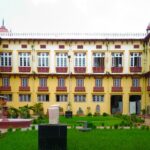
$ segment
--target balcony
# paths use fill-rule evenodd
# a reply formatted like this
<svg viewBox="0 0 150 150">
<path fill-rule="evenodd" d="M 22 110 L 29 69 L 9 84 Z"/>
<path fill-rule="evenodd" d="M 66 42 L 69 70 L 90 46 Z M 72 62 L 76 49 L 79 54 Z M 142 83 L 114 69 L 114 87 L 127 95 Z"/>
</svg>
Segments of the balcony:
<svg viewBox="0 0 150 150">
<path fill-rule="evenodd" d="M 30 87 L 26 86 L 28 87 L 24 87 L 20 86 L 19 89 L 19 91 L 30 91 Z"/>
<path fill-rule="evenodd" d="M 104 67 L 93 67 L 93 73 L 104 73 Z"/>
<path fill-rule="evenodd" d="M 122 73 L 123 71 L 123 67 L 111 67 L 111 72 L 114 73 Z"/>
<path fill-rule="evenodd" d="M 86 73 L 86 67 L 74 67 L 75 74 L 76 73 Z"/>
<path fill-rule="evenodd" d="M 19 72 L 30 72 L 31 71 L 31 67 L 19 67 Z"/>
<path fill-rule="evenodd" d="M 11 87 L 9 86 L 1 86 L 0 89 L 0 91 L 11 91 Z"/>
<path fill-rule="evenodd" d="M 8 66 L 5 67 L 1 66 L 0 68 L 0 72 L 11 72 L 12 71 L 12 67 L 6 67 Z"/>
<path fill-rule="evenodd" d="M 59 73 L 66 73 L 68 69 L 67 67 L 56 67 L 56 72 Z"/>
<path fill-rule="evenodd" d="M 56 87 L 56 91 L 67 91 L 67 87 Z"/>
<path fill-rule="evenodd" d="M 49 72 L 49 67 L 37 67 L 37 71 L 40 72 L 45 73 Z"/>
<path fill-rule="evenodd" d="M 133 92 L 141 92 L 141 87 L 131 87 L 130 91 Z"/>
<path fill-rule="evenodd" d="M 130 72 L 141 72 L 142 71 L 142 67 L 130 67 Z"/>
<path fill-rule="evenodd" d="M 121 87 L 112 87 L 112 92 L 122 92 L 123 90 L 123 88 Z"/>
<path fill-rule="evenodd" d="M 75 92 L 85 92 L 85 87 L 75 87 Z"/>
<path fill-rule="evenodd" d="M 104 92 L 104 87 L 93 87 L 93 92 Z"/>
<path fill-rule="evenodd" d="M 147 86 L 147 91 L 150 91 L 150 86 Z"/>
<path fill-rule="evenodd" d="M 48 87 L 38 87 L 38 91 L 44 91 L 42 92 L 47 91 L 48 91 Z"/>
</svg>

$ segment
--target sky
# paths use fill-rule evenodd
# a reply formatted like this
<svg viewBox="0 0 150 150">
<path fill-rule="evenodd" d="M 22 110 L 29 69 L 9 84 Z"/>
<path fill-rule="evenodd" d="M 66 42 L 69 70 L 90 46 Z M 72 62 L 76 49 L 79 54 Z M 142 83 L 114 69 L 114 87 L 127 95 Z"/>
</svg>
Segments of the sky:
<svg viewBox="0 0 150 150">
<path fill-rule="evenodd" d="M 83 33 L 123 33 L 130 32 L 134 33 L 136 32 L 145 33 L 147 25 L 150 21 L 150 0 L 0 0 L 0 22 L 4 18 L 6 27 L 13 32 L 22 32 L 55 33 L 61 32 L 66 33 L 72 33 L 76 32 Z"/>
</svg>

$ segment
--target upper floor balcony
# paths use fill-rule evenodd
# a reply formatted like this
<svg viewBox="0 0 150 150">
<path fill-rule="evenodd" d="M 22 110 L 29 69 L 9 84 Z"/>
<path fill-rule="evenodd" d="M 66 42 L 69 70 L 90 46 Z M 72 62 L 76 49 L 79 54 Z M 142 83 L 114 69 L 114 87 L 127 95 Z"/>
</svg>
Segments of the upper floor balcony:
<svg viewBox="0 0 150 150">
<path fill-rule="evenodd" d="M 29 86 L 25 87 L 20 86 L 19 89 L 19 91 L 30 91 L 30 87 Z"/>
<path fill-rule="evenodd" d="M 10 66 L 0 66 L 0 72 L 11 72 L 12 71 L 12 67 Z"/>
<path fill-rule="evenodd" d="M 93 87 L 93 92 L 104 92 L 104 87 Z"/>
<path fill-rule="evenodd" d="M 131 92 L 141 92 L 141 87 L 133 87 L 133 85 L 130 89 Z"/>
<path fill-rule="evenodd" d="M 49 90 L 48 87 L 38 87 L 38 91 L 40 91 L 43 92 L 41 91 L 45 92 Z"/>
<path fill-rule="evenodd" d="M 86 73 L 86 67 L 74 67 L 74 72 L 77 73 Z"/>
<path fill-rule="evenodd" d="M 85 92 L 85 87 L 75 87 L 75 92 Z"/>
<path fill-rule="evenodd" d="M 130 67 L 130 72 L 136 72 L 134 73 L 138 72 L 141 72 L 142 71 L 142 67 Z"/>
<path fill-rule="evenodd" d="M 102 67 L 93 67 L 93 73 L 104 73 L 104 69 L 106 68 Z"/>
<path fill-rule="evenodd" d="M 112 87 L 112 92 L 122 92 L 123 90 L 123 88 L 121 87 Z"/>
<path fill-rule="evenodd" d="M 63 91 L 61 92 L 67 91 L 67 87 L 63 86 L 65 87 L 56 87 L 56 91 Z"/>
<path fill-rule="evenodd" d="M 19 72 L 30 72 L 31 71 L 31 67 L 21 67 L 23 66 L 19 67 Z"/>
<path fill-rule="evenodd" d="M 11 91 L 11 87 L 9 86 L 0 86 L 0 91 Z"/>
<path fill-rule="evenodd" d="M 37 71 L 41 73 L 48 73 L 49 71 L 49 67 L 37 67 Z"/>
<path fill-rule="evenodd" d="M 122 73 L 123 71 L 123 67 L 111 67 L 111 72 L 114 73 Z"/>
<path fill-rule="evenodd" d="M 67 73 L 68 67 L 56 67 L 56 72 L 59 73 Z"/>
<path fill-rule="evenodd" d="M 147 86 L 147 91 L 150 91 L 150 86 Z"/>
</svg>

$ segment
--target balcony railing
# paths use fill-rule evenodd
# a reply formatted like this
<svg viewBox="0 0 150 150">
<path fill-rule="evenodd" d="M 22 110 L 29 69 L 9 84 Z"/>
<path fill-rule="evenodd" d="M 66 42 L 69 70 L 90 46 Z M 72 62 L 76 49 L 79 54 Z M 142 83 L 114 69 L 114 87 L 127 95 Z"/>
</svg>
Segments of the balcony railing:
<svg viewBox="0 0 150 150">
<path fill-rule="evenodd" d="M 86 67 L 74 67 L 75 74 L 76 73 L 86 73 Z"/>
<path fill-rule="evenodd" d="M 19 72 L 30 72 L 31 71 L 31 67 L 19 67 Z"/>
<path fill-rule="evenodd" d="M 112 87 L 112 92 L 122 92 L 123 90 L 123 88 L 121 87 Z"/>
<path fill-rule="evenodd" d="M 37 71 L 43 73 L 41 72 L 45 73 L 49 72 L 49 67 L 37 67 Z"/>
<path fill-rule="evenodd" d="M 1 86 L 0 89 L 0 91 L 11 91 L 11 87 L 9 86 Z"/>
<path fill-rule="evenodd" d="M 131 87 L 130 91 L 133 92 L 141 92 L 141 87 Z"/>
<path fill-rule="evenodd" d="M 93 72 L 96 73 L 103 73 L 104 71 L 104 67 L 93 67 Z"/>
<path fill-rule="evenodd" d="M 150 86 L 147 86 L 147 91 L 150 91 Z"/>
<path fill-rule="evenodd" d="M 30 87 L 26 86 L 28 87 L 24 87 L 20 86 L 19 89 L 19 91 L 30 91 Z"/>
<path fill-rule="evenodd" d="M 38 91 L 48 91 L 48 87 L 38 87 Z"/>
<path fill-rule="evenodd" d="M 93 87 L 93 92 L 104 92 L 104 87 Z"/>
<path fill-rule="evenodd" d="M 56 67 L 56 72 L 59 73 L 66 73 L 68 69 L 67 67 Z"/>
<path fill-rule="evenodd" d="M 111 67 L 111 72 L 114 73 L 122 73 L 123 71 L 123 67 Z"/>
<path fill-rule="evenodd" d="M 142 67 L 130 67 L 130 72 L 141 72 L 142 71 Z"/>
<path fill-rule="evenodd" d="M 75 87 L 75 92 L 85 92 L 85 87 Z"/>
<path fill-rule="evenodd" d="M 12 71 L 12 67 L 6 67 L 8 66 L 5 67 L 1 66 L 0 68 L 0 72 L 11 72 Z"/>
<path fill-rule="evenodd" d="M 56 91 L 67 91 L 67 87 L 56 87 Z"/>
</svg>

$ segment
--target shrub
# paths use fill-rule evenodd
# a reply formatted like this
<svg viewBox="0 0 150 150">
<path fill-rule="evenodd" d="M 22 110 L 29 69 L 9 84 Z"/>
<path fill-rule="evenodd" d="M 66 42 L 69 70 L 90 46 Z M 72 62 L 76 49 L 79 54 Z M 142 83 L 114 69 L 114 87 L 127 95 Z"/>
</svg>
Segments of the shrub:
<svg viewBox="0 0 150 150">
<path fill-rule="evenodd" d="M 92 116 L 92 113 L 88 113 L 87 116 Z"/>
<path fill-rule="evenodd" d="M 16 128 L 15 132 L 16 131 L 21 131 L 21 128 Z"/>
<path fill-rule="evenodd" d="M 95 112 L 93 116 L 100 116 L 100 113 L 99 112 Z"/>
<path fill-rule="evenodd" d="M 7 128 L 9 129 L 6 131 L 11 132 L 13 131 L 13 128 L 9 127 L 11 128 Z"/>
<path fill-rule="evenodd" d="M 35 126 L 34 125 L 30 128 L 33 130 L 35 130 Z"/>
<path fill-rule="evenodd" d="M 104 128 L 105 125 L 103 121 L 101 124 Z"/>
<path fill-rule="evenodd" d="M 84 113 L 81 107 L 80 106 L 77 112 L 77 115 L 84 115 Z"/>
<path fill-rule="evenodd" d="M 104 116 L 108 116 L 110 115 L 104 112 L 103 115 Z"/>
<path fill-rule="evenodd" d="M 93 123 L 89 122 L 88 121 L 87 127 L 89 128 L 96 129 L 96 127 Z"/>
<path fill-rule="evenodd" d="M 112 129 L 112 127 L 111 125 L 109 129 Z"/>
<path fill-rule="evenodd" d="M 146 127 L 147 126 L 143 125 L 141 127 L 142 130 L 146 129 Z"/>
<path fill-rule="evenodd" d="M 118 129 L 118 124 L 115 124 L 114 127 L 114 129 Z"/>
</svg>

